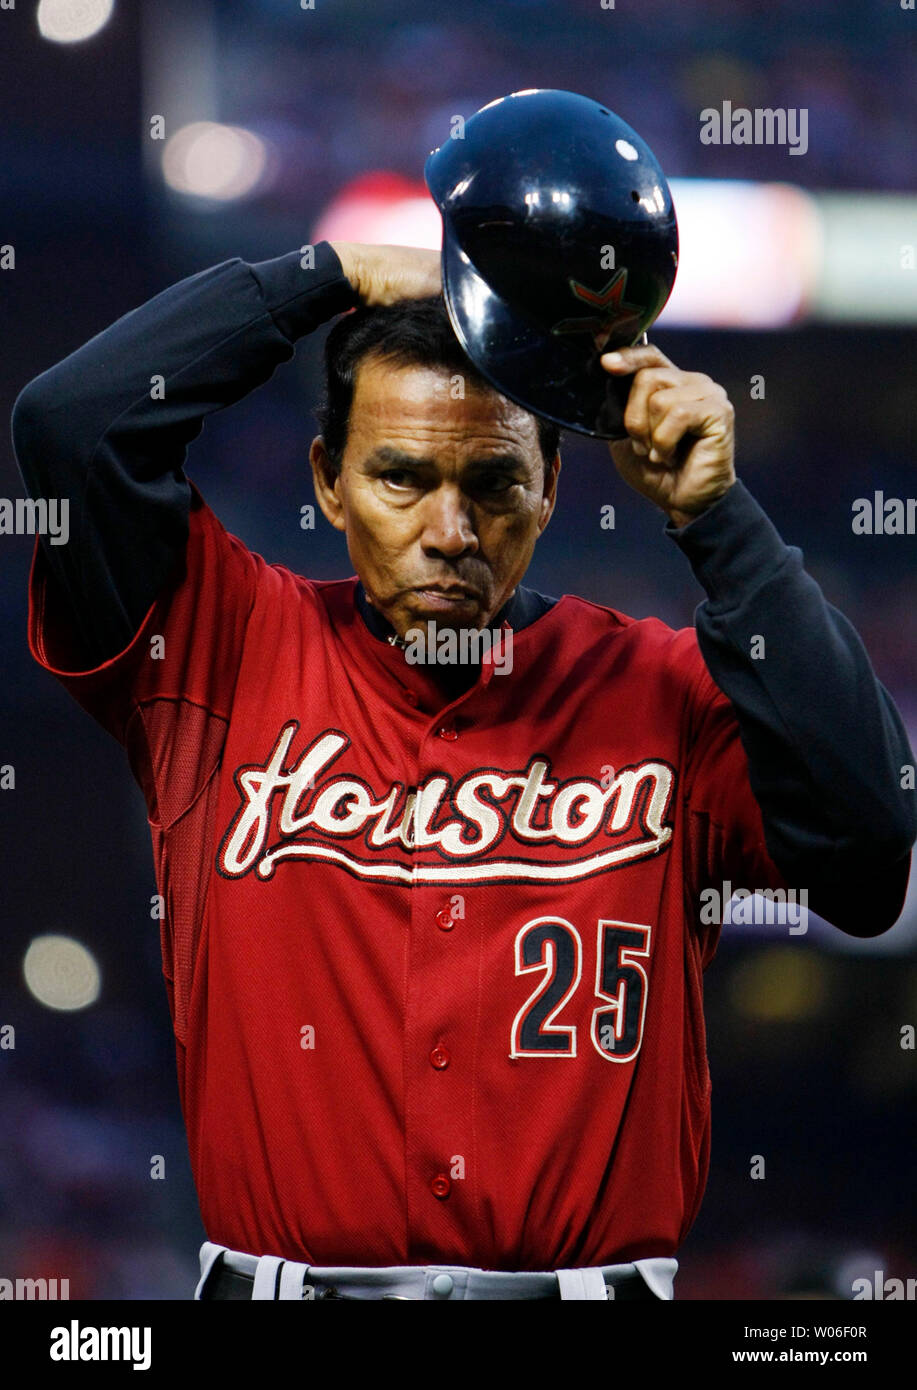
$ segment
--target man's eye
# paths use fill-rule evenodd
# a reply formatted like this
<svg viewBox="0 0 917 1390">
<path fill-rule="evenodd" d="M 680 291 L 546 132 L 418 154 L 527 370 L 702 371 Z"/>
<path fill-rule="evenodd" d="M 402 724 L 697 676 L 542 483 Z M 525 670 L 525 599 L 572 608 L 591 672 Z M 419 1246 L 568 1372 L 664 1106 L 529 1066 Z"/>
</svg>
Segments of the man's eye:
<svg viewBox="0 0 917 1390">
<path fill-rule="evenodd" d="M 480 475 L 471 486 L 471 490 L 486 495 L 500 495 L 515 485 L 516 480 L 512 475 L 502 474 Z M 407 489 L 420 487 L 418 475 L 413 471 L 406 469 L 387 469 L 378 476 L 388 484 L 397 489 Z"/>
<path fill-rule="evenodd" d="M 497 494 L 508 490 L 514 485 L 516 480 L 511 476 L 502 474 L 498 475 L 489 475 L 481 478 L 478 485 L 482 491 Z"/>
</svg>

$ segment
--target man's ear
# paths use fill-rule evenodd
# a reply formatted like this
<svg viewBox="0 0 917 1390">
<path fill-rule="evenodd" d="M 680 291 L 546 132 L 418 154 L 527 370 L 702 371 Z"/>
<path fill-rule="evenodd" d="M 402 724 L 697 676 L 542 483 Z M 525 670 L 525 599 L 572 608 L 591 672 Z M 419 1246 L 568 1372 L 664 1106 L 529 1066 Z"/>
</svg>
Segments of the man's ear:
<svg viewBox="0 0 917 1390">
<path fill-rule="evenodd" d="M 561 467 L 561 456 L 558 449 L 551 464 L 544 484 L 539 527 L 539 535 L 543 533 L 553 512 L 556 500 L 557 483 Z"/>
<path fill-rule="evenodd" d="M 341 531 L 346 530 L 340 493 L 340 476 L 334 468 L 327 451 L 323 437 L 319 435 L 313 439 L 309 455 L 317 501 L 326 519 L 337 529 Z"/>
</svg>

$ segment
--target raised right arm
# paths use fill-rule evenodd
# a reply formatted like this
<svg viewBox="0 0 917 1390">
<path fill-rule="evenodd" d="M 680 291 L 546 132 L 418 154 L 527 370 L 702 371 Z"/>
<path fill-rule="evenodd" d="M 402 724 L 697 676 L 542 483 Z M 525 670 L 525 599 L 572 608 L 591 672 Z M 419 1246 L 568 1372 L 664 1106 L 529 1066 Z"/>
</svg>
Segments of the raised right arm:
<svg viewBox="0 0 917 1390">
<path fill-rule="evenodd" d="M 33 379 L 19 394 L 11 414 L 14 449 L 29 496 L 69 499 L 69 541 L 55 546 L 43 535 L 42 547 L 58 599 L 65 601 L 85 660 L 100 663 L 125 648 L 181 558 L 187 540 L 190 486 L 183 470 L 188 445 L 198 436 L 208 415 L 235 402 L 269 379 L 279 364 L 293 357 L 295 341 L 359 301 L 333 246 L 323 242 L 315 247 L 314 268 L 303 268 L 300 251 L 252 265 L 236 257 L 176 283 L 116 321 L 56 365 Z"/>
</svg>

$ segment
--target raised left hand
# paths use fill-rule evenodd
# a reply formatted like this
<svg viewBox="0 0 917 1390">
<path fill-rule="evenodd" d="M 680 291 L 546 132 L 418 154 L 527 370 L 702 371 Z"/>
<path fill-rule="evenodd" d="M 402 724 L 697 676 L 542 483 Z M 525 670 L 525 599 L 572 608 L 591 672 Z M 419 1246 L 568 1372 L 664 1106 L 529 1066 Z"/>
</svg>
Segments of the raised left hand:
<svg viewBox="0 0 917 1390">
<path fill-rule="evenodd" d="M 654 345 L 625 348 L 601 358 L 602 367 L 615 377 L 634 374 L 623 422 L 630 438 L 608 444 L 618 472 L 629 485 L 664 510 L 677 526 L 683 526 L 705 511 L 737 481 L 734 469 L 734 410 L 724 389 L 705 374 L 681 371 Z"/>
</svg>

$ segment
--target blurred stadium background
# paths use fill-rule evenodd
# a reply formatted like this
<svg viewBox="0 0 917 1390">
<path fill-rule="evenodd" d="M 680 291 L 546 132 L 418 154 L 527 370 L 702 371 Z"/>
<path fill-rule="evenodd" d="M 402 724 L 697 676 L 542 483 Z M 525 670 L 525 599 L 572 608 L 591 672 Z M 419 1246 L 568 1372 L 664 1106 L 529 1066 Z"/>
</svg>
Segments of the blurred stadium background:
<svg viewBox="0 0 917 1390">
<path fill-rule="evenodd" d="M 917 616 L 913 535 L 854 535 L 850 515 L 856 497 L 914 495 L 917 195 L 916 15 L 894 3 L 839 7 L 831 0 L 648 0 L 607 10 L 599 0 L 397 0 L 316 0 L 312 10 L 288 0 L 22 1 L 0 12 L 0 244 L 15 247 L 15 267 L 0 271 L 0 406 L 6 419 L 19 388 L 110 322 L 177 279 L 232 256 L 259 261 L 323 237 L 434 243 L 436 219 L 421 182 L 424 156 L 447 136 L 451 118 L 522 87 L 565 87 L 604 101 L 645 136 L 672 180 L 684 243 L 677 295 L 653 337 L 674 360 L 722 380 L 736 404 L 740 474 L 836 605 L 853 621 L 917 743 Z M 0 1048 L 0 1277 L 70 1277 L 72 1298 L 189 1298 L 202 1231 L 188 1165 L 151 895 L 155 889 L 144 805 L 120 751 L 28 657 L 24 631 L 31 538 L 4 536 L 0 602 L 0 763 L 15 766 L 15 790 L 0 791 L 0 1026 L 15 1027 L 15 1048 Z M 706 984 L 714 1097 L 712 1168 L 703 1210 L 682 1252 L 679 1298 L 850 1298 L 853 1277 L 917 1273 L 914 1177 L 915 1052 L 901 1049 L 901 1026 L 917 1022 L 917 894 L 890 935 L 862 944 L 816 922 L 804 938 L 781 927 L 728 926 Z M 312 499 L 307 459 L 322 333 L 260 391 L 209 423 L 189 455 L 189 471 L 226 526 L 267 557 L 318 579 L 351 573 L 339 534 L 298 529 L 299 506 Z M 685 626 L 702 595 L 656 512 L 619 482 L 602 444 L 567 436 L 559 507 L 538 549 L 528 583 Z M 808 150 L 795 158 L 785 146 L 702 145 L 699 112 L 723 104 L 808 110 Z M 7 431 L 0 444 L 0 494 L 22 495 Z M 78 942 L 72 967 L 39 940 L 50 934 Z M 767 1158 L 766 1181 L 748 1177 L 753 1154 Z M 597 524 L 605 503 L 617 508 L 614 532 Z M 165 1181 L 150 1180 L 151 1156 L 164 1156 Z M 165 140 L 150 138 L 153 116 L 165 118 Z M 765 379 L 765 399 L 752 399 L 751 377 Z"/>
</svg>

